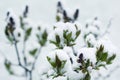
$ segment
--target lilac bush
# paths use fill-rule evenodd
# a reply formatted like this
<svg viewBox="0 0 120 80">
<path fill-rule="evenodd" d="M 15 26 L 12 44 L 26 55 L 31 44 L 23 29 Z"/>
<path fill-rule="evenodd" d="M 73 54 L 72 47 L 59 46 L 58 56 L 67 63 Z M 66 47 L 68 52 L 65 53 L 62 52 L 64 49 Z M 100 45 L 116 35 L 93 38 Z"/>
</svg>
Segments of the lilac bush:
<svg viewBox="0 0 120 80">
<path fill-rule="evenodd" d="M 38 76 L 38 79 L 43 80 L 62 80 L 60 79 L 67 80 L 91 80 L 92 75 L 91 75 L 93 71 L 99 71 L 103 66 L 106 70 L 106 66 L 112 64 L 113 60 L 115 59 L 116 55 L 113 50 L 111 52 L 107 46 L 109 40 L 104 39 L 105 35 L 101 28 L 101 21 L 96 17 L 87 22 L 86 22 L 85 26 L 81 26 L 81 25 L 77 20 L 79 16 L 79 9 L 78 9 L 74 12 L 73 16 L 69 16 L 67 12 L 63 6 L 61 2 L 58 2 L 57 7 L 56 22 L 57 23 L 48 25 L 44 24 L 36 24 L 38 23 L 33 24 L 28 17 L 29 11 L 29 7 L 28 5 L 26 6 L 24 11 L 23 11 L 22 15 L 15 17 L 11 11 L 8 11 L 7 14 L 6 22 L 5 33 L 7 39 L 10 44 L 15 47 L 16 56 L 18 61 L 18 63 L 14 63 L 6 58 L 4 62 L 6 69 L 11 75 L 24 77 L 29 80 L 36 80 L 35 77 Z M 14 66 L 16 66 L 19 70 L 21 67 L 23 71 L 18 74 L 17 75 L 16 70 L 14 70 Z M 23 48 L 18 48 L 21 44 Z M 38 63 L 40 60 L 41 64 Z M 112 44 L 110 47 L 112 48 Z"/>
</svg>

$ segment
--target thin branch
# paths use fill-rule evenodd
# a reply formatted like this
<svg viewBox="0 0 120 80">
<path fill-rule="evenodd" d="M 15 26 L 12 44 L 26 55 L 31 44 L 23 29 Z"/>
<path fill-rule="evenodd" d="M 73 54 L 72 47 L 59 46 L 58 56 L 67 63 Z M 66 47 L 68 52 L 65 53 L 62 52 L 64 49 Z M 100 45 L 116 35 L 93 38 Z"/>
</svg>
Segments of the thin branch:
<svg viewBox="0 0 120 80">
<path fill-rule="evenodd" d="M 26 46 L 26 42 L 24 40 L 23 45 L 23 53 L 22 51 L 23 55 L 23 58 L 25 66 L 27 66 L 27 58 L 25 54 Z M 27 70 L 25 70 L 26 78 L 26 80 L 27 80 L 27 75 L 28 77 Z"/>
<path fill-rule="evenodd" d="M 25 67 L 27 65 L 27 61 L 25 53 L 26 47 L 26 42 L 24 40 L 23 45 L 23 50 L 22 54 L 23 52 L 23 56 Z"/>
<path fill-rule="evenodd" d="M 78 56 L 77 55 L 73 46 L 72 47 L 72 48 L 74 56 Z"/>
<path fill-rule="evenodd" d="M 17 46 L 16 41 L 14 44 L 16 52 L 19 65 L 21 65 L 20 57 Z"/>
<path fill-rule="evenodd" d="M 40 48 L 37 55 L 36 54 L 35 59 L 32 65 L 31 72 L 34 68 L 36 63 L 41 51 L 41 46 Z"/>
<path fill-rule="evenodd" d="M 22 64 L 20 60 L 20 58 L 17 46 L 16 41 L 15 43 L 15 47 L 16 51 L 19 64 L 17 64 L 27 71 L 29 71 L 29 69 L 28 69 L 24 66 Z"/>
<path fill-rule="evenodd" d="M 29 80 L 32 80 L 32 71 L 30 71 L 29 74 L 30 78 L 29 76 Z"/>
<path fill-rule="evenodd" d="M 12 33 L 13 37 L 14 42 L 15 40 L 14 44 L 17 56 L 19 66 L 20 65 L 21 65 L 20 57 L 19 52 L 17 46 L 17 42 L 15 38 L 15 35 L 13 34 Z"/>
<path fill-rule="evenodd" d="M 35 65 L 39 56 L 41 51 L 41 46 L 40 48 L 37 55 L 35 57 L 34 61 L 32 65 L 31 70 L 29 70 L 29 80 L 32 80 L 32 73 L 35 67 Z"/>
<path fill-rule="evenodd" d="M 105 31 L 102 35 L 103 37 L 107 32 L 108 34 L 108 30 L 111 26 L 113 18 L 112 17 L 109 21 Z"/>
<path fill-rule="evenodd" d="M 17 56 L 18 62 L 19 67 L 20 66 L 27 71 L 31 71 L 28 69 L 24 66 L 22 64 L 20 60 L 20 57 L 18 49 L 16 40 L 14 34 L 12 34 L 13 36 L 13 38 L 15 42 L 14 44 Z"/>
</svg>

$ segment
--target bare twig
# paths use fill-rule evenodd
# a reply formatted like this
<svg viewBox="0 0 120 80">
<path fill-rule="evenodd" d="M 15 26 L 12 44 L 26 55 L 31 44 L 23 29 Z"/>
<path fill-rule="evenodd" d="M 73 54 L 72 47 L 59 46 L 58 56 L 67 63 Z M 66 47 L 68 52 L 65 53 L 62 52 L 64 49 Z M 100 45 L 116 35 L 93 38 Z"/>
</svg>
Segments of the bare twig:
<svg viewBox="0 0 120 80">
<path fill-rule="evenodd" d="M 25 67 L 27 65 L 27 61 L 25 53 L 26 47 L 26 42 L 24 40 L 23 45 L 23 56 Z"/>
<path fill-rule="evenodd" d="M 14 44 L 17 56 L 18 61 L 18 65 L 23 68 L 26 72 L 30 72 L 30 70 L 24 66 L 22 64 L 20 60 L 20 57 L 18 49 L 16 40 L 14 34 L 12 34 L 13 36 L 13 38 L 15 42 Z"/>
<path fill-rule="evenodd" d="M 37 55 L 36 54 L 35 59 L 32 65 L 31 71 L 34 69 L 36 62 L 39 56 L 41 51 L 41 46 L 40 48 Z"/>
<path fill-rule="evenodd" d="M 72 48 L 74 56 L 78 56 L 77 55 L 73 46 L 72 47 Z"/>
<path fill-rule="evenodd" d="M 27 66 L 27 58 L 25 54 L 26 46 L 26 42 L 24 40 L 23 45 L 23 58 L 25 66 Z M 27 80 L 27 75 L 28 77 L 27 70 L 25 70 L 26 78 L 26 80 Z"/>
<path fill-rule="evenodd" d="M 108 34 L 108 30 L 111 26 L 113 18 L 112 17 L 109 21 L 105 31 L 102 35 L 103 37 L 107 32 Z"/>
<path fill-rule="evenodd" d="M 14 45 L 15 45 L 16 55 L 17 53 L 18 64 L 21 65 L 20 57 L 17 46 L 16 41 Z"/>
<path fill-rule="evenodd" d="M 29 80 L 32 80 L 32 74 L 35 67 L 35 65 L 39 56 L 39 55 L 41 51 L 41 46 L 40 48 L 37 55 L 36 55 L 33 63 L 30 71 L 29 72 L 29 76 L 30 74 Z"/>
<path fill-rule="evenodd" d="M 32 71 L 30 71 L 29 74 L 30 78 L 29 76 L 29 80 L 32 80 Z"/>
</svg>

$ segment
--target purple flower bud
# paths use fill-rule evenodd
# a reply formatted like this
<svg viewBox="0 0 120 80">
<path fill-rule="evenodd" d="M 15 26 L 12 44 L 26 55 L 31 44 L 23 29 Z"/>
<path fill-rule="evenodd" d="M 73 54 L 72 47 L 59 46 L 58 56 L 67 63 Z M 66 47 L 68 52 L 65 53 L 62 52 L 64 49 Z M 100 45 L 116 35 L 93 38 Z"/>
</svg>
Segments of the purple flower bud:
<svg viewBox="0 0 120 80">
<path fill-rule="evenodd" d="M 60 1 L 59 1 L 57 5 L 59 7 L 63 6 L 62 5 Z"/>
<path fill-rule="evenodd" d="M 74 14 L 74 20 L 76 20 L 78 18 L 79 14 L 79 9 L 76 9 L 75 13 Z"/>
<path fill-rule="evenodd" d="M 23 16 L 26 17 L 27 17 L 28 11 L 29 13 L 29 8 L 27 4 L 23 13 Z"/>
<path fill-rule="evenodd" d="M 94 20 L 98 20 L 98 17 L 95 17 Z"/>
<path fill-rule="evenodd" d="M 11 25 L 14 26 L 15 24 L 14 20 L 11 16 L 9 19 Z"/>
<path fill-rule="evenodd" d="M 63 14 L 64 18 L 68 18 L 67 15 L 66 11 L 64 9 Z"/>
<path fill-rule="evenodd" d="M 10 12 L 8 10 L 7 14 L 7 18 L 9 16 Z"/>
<path fill-rule="evenodd" d="M 79 56 L 80 59 L 83 59 L 83 54 L 82 52 Z"/>
<path fill-rule="evenodd" d="M 80 63 L 83 61 L 83 54 L 82 52 L 79 56 L 79 60 L 78 58 L 77 62 Z"/>
</svg>

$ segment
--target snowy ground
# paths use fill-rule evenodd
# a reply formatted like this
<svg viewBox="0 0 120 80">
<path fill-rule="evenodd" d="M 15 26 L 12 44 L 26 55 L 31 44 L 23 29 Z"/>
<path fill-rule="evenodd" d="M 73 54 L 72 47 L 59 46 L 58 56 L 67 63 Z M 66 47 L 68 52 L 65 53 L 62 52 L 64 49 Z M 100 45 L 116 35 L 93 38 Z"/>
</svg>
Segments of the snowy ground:
<svg viewBox="0 0 120 80">
<path fill-rule="evenodd" d="M 120 4 L 119 6 L 120 2 L 119 0 L 63 0 L 63 2 L 65 2 L 66 7 L 67 7 L 74 10 L 77 8 L 81 9 L 80 10 L 80 14 L 79 21 L 83 26 L 87 19 L 92 18 L 96 16 L 98 16 L 105 26 L 107 26 L 108 23 L 111 18 L 113 19 L 112 22 L 112 24 L 109 30 L 110 31 L 110 35 L 109 36 L 112 42 L 119 48 L 120 48 L 120 43 L 119 45 L 120 39 L 119 35 L 120 33 L 120 27 L 119 29 L 120 23 Z M 30 13 L 29 17 L 33 19 L 34 21 L 38 21 L 45 22 L 49 24 L 54 23 L 55 21 L 56 8 L 56 4 L 57 0 L 23 0 L 9 0 L 11 1 L 5 0 L 0 0 L 0 46 L 0 51 L 4 52 L 4 51 L 9 53 L 4 53 L 7 54 L 14 60 L 16 60 L 17 59 L 13 57 L 15 56 L 10 54 L 11 53 L 13 48 L 9 48 L 9 46 L 5 45 L 6 42 L 4 40 L 5 38 L 3 33 L 5 24 L 6 11 L 11 8 L 12 9 L 14 10 L 16 14 L 20 14 L 26 4 L 28 4 L 30 7 Z M 5 71 L 3 64 L 2 66 L 2 58 L 0 58 L 0 73 L 3 73 L 1 74 L 0 75 L 0 80 L 16 80 L 18 79 L 12 76 L 8 76 L 10 75 Z M 116 71 L 118 72 L 114 72 L 114 74 L 107 80 L 119 80 L 120 76 L 119 78 L 120 69 Z M 1 57 L 1 53 L 0 55 Z M 21 78 L 20 80 L 22 80 Z M 6 50 L 8 51 L 5 51 Z"/>
</svg>

